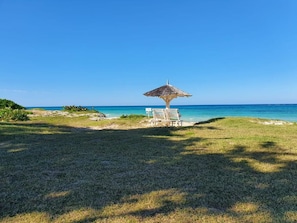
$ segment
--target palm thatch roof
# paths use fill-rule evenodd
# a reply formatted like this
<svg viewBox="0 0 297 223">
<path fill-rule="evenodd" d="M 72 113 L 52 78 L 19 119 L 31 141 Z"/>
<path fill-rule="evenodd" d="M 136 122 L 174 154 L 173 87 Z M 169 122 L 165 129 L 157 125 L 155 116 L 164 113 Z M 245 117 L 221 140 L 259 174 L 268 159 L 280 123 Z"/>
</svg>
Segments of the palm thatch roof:
<svg viewBox="0 0 297 223">
<path fill-rule="evenodd" d="M 192 96 L 192 95 L 185 92 L 169 84 L 167 84 L 165 85 L 160 87 L 153 90 L 147 92 L 143 94 L 146 96 L 159 97 L 160 97 L 176 95 L 174 96 L 179 97 L 187 97 Z"/>
<path fill-rule="evenodd" d="M 162 98 L 166 103 L 166 107 L 169 108 L 170 102 L 173 99 L 179 97 L 188 97 L 192 96 L 192 95 L 181 90 L 167 83 L 167 84 L 153 90 L 144 93 L 145 96 L 158 97 Z"/>
</svg>

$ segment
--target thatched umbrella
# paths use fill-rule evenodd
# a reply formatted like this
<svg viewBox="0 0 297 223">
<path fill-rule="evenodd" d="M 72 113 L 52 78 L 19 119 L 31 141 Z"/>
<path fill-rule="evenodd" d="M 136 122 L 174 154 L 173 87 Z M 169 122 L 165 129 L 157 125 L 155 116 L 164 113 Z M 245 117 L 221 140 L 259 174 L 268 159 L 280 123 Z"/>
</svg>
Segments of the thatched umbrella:
<svg viewBox="0 0 297 223">
<path fill-rule="evenodd" d="M 145 93 L 143 94 L 146 96 L 158 97 L 162 98 L 165 102 L 166 104 L 166 108 L 169 109 L 171 100 L 178 97 L 188 97 L 193 96 L 189 94 L 169 84 L 169 82 L 165 85 L 160 87 Z"/>
</svg>

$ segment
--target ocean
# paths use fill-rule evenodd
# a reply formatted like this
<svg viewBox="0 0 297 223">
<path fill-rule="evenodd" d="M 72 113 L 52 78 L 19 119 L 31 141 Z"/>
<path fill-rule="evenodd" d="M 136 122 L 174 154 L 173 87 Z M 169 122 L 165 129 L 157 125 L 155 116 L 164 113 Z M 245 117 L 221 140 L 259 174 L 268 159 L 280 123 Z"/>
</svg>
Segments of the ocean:
<svg viewBox="0 0 297 223">
<path fill-rule="evenodd" d="M 250 117 L 270 119 L 289 121 L 293 122 L 297 122 L 297 104 L 257 104 L 255 105 L 172 105 L 171 108 L 178 108 L 181 115 L 181 119 L 185 121 L 194 122 L 205 121 L 212 118 L 225 117 Z M 145 108 L 164 108 L 164 106 L 83 106 L 90 109 L 94 109 L 99 111 L 105 114 L 108 118 L 119 117 L 122 115 L 139 114 L 146 115 Z M 62 107 L 38 107 L 47 110 L 61 110 L 64 108 Z M 28 109 L 37 108 L 37 107 L 28 107 Z"/>
</svg>

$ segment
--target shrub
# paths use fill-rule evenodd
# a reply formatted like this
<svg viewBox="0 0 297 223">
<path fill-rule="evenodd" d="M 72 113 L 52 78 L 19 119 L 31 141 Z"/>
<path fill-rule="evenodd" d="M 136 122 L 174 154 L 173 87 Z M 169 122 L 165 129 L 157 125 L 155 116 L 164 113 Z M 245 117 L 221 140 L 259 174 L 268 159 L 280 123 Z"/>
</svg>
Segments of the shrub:
<svg viewBox="0 0 297 223">
<path fill-rule="evenodd" d="M 64 105 L 63 110 L 68 111 L 74 112 L 83 111 L 89 111 L 89 109 L 85 107 L 80 106 L 76 106 L 72 105 L 73 106 L 65 106 Z"/>
<path fill-rule="evenodd" d="M 8 108 L 13 109 L 26 109 L 23 106 L 19 105 L 14 102 L 10 100 L 4 99 L 0 99 L 0 109 L 4 109 Z"/>
<path fill-rule="evenodd" d="M 0 109 L 0 120 L 3 121 L 25 121 L 29 120 L 28 113 L 23 109 L 15 109 L 7 108 L 5 109 Z"/>
<path fill-rule="evenodd" d="M 130 115 L 121 115 L 120 118 L 123 119 L 140 119 L 145 117 L 147 116 L 143 115 L 132 114 Z"/>
<path fill-rule="evenodd" d="M 72 112 L 82 112 L 95 113 L 99 113 L 99 117 L 106 117 L 106 115 L 101 112 L 98 111 L 94 109 L 89 109 L 85 107 L 80 106 L 76 106 L 72 105 L 73 106 L 63 106 L 63 110 L 65 111 Z"/>
<path fill-rule="evenodd" d="M 28 114 L 23 106 L 19 105 L 14 102 L 10 100 L 4 99 L 0 99 L 0 121 L 24 121 L 29 120 Z"/>
</svg>

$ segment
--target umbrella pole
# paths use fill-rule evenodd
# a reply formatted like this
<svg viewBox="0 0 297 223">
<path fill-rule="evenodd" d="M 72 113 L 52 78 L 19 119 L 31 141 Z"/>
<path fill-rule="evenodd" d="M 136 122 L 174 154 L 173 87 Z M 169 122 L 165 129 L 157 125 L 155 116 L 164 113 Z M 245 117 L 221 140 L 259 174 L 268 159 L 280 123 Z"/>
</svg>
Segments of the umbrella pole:
<svg viewBox="0 0 297 223">
<path fill-rule="evenodd" d="M 178 96 L 174 95 L 170 95 L 172 96 L 160 97 L 165 101 L 166 105 L 166 109 L 170 109 L 170 104 L 171 100 L 172 100 Z"/>
<path fill-rule="evenodd" d="M 170 109 L 170 100 L 169 100 L 164 101 L 166 102 L 166 109 Z"/>
<path fill-rule="evenodd" d="M 164 109 L 166 120 L 169 120 L 169 115 L 168 111 L 170 110 L 170 101 L 173 99 L 165 98 L 167 99 L 163 98 L 166 104 L 166 109 Z"/>
</svg>

